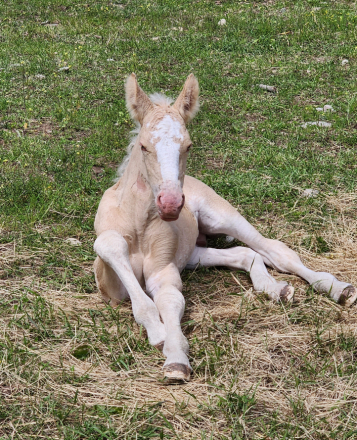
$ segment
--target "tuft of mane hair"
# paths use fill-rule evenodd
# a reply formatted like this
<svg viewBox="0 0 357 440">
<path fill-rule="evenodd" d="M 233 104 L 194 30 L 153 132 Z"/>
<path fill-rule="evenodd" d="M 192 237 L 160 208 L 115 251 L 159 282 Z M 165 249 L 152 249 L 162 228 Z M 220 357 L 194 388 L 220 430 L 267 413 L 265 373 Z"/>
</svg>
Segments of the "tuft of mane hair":
<svg viewBox="0 0 357 440">
<path fill-rule="evenodd" d="M 127 154 L 119 166 L 117 170 L 116 175 L 117 176 L 114 180 L 114 182 L 117 182 L 122 176 L 129 162 L 131 153 L 133 148 L 135 144 L 141 127 L 140 124 L 137 124 L 136 128 L 131 131 L 130 133 L 131 137 L 130 138 L 130 142 L 127 148 Z"/>
<path fill-rule="evenodd" d="M 155 93 L 150 95 L 149 96 L 149 97 L 152 103 L 156 105 L 163 106 L 167 106 L 171 105 L 174 101 L 174 100 L 160 93 Z"/>
<path fill-rule="evenodd" d="M 136 141 L 141 127 L 140 124 L 137 124 L 136 128 L 130 132 L 131 137 L 130 142 L 127 148 L 127 154 L 119 166 L 116 173 L 117 177 L 113 180 L 116 182 L 121 178 L 129 162 L 131 153 Z M 170 106 L 174 101 L 173 99 L 159 93 L 153 93 L 149 97 L 153 104 L 161 106 Z"/>
</svg>

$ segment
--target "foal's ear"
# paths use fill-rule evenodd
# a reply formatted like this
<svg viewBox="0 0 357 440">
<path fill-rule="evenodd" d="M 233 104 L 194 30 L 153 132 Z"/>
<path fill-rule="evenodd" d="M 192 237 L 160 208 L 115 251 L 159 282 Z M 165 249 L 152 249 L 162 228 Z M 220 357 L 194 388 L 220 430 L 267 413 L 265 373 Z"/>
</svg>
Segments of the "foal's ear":
<svg viewBox="0 0 357 440">
<path fill-rule="evenodd" d="M 186 80 L 182 91 L 177 99 L 173 105 L 177 109 L 184 120 L 186 124 L 194 117 L 197 112 L 199 108 L 198 96 L 199 94 L 199 86 L 196 77 L 191 73 Z"/>
<path fill-rule="evenodd" d="M 126 84 L 126 104 L 129 111 L 134 120 L 138 121 L 142 126 L 142 122 L 146 114 L 153 106 L 152 102 L 142 89 L 140 87 L 137 81 L 136 76 L 133 72 L 127 79 Z"/>
</svg>

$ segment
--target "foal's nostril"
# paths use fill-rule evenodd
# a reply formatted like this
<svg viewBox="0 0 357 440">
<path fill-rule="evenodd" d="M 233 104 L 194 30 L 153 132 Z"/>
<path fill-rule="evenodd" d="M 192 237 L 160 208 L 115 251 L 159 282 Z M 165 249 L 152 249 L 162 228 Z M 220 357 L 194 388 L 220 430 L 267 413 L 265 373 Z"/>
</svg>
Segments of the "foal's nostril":
<svg viewBox="0 0 357 440">
<path fill-rule="evenodd" d="M 182 208 L 185 202 L 185 196 L 183 193 L 182 198 L 181 206 Z"/>
</svg>

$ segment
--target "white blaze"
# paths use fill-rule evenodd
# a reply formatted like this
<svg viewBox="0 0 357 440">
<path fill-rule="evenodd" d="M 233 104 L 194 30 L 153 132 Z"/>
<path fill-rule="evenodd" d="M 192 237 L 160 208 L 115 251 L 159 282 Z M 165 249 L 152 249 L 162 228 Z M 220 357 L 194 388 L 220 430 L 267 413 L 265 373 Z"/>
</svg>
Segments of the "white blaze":
<svg viewBox="0 0 357 440">
<path fill-rule="evenodd" d="M 167 114 L 156 126 L 156 130 L 152 132 L 152 141 L 155 145 L 158 161 L 160 165 L 162 179 L 165 181 L 177 181 L 179 176 L 179 157 L 180 143 L 177 141 L 184 139 L 181 130 L 182 126 L 179 122 L 174 120 Z"/>
</svg>

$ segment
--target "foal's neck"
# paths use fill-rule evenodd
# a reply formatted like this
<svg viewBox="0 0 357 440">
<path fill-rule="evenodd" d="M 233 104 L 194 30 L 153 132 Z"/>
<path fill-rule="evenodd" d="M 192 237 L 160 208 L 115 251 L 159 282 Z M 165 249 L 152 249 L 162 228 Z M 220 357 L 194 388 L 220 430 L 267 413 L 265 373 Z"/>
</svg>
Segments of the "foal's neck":
<svg viewBox="0 0 357 440">
<path fill-rule="evenodd" d="M 126 187 L 129 191 L 127 191 L 128 196 L 132 197 L 133 193 L 129 189 L 134 187 L 136 184 L 137 189 L 144 191 L 146 186 L 145 192 L 149 200 L 154 201 L 154 197 L 149 185 L 147 173 L 145 165 L 142 158 L 142 154 L 139 141 L 137 139 L 131 153 L 128 164 L 125 170 L 121 179 L 122 187 Z"/>
</svg>

